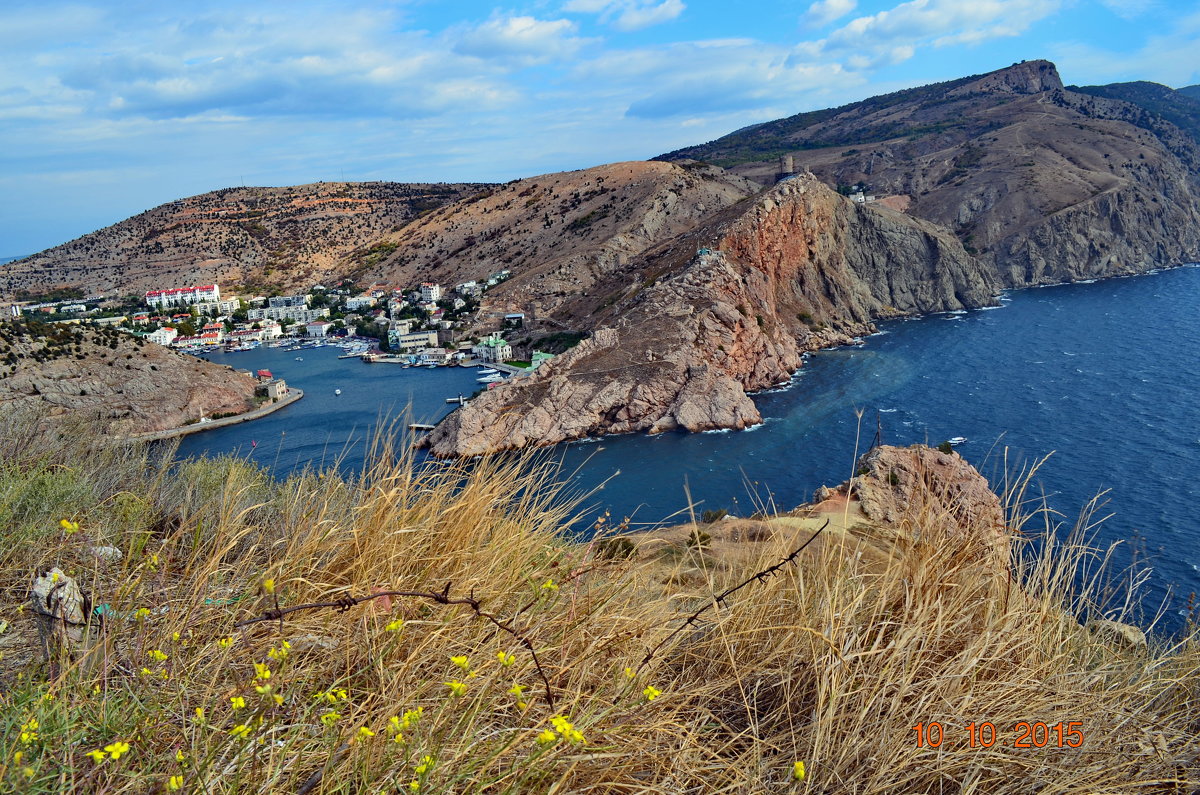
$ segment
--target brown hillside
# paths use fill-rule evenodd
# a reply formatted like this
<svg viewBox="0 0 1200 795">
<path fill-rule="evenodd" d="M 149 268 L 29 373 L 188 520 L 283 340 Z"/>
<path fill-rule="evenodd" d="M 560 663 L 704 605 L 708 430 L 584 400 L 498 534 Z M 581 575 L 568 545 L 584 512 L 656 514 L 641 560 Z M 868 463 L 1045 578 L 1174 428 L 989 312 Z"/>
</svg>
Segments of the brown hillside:
<svg viewBox="0 0 1200 795">
<path fill-rule="evenodd" d="M 216 413 L 240 413 L 254 406 L 255 379 L 226 367 L 181 354 L 112 329 L 83 326 L 52 325 L 35 322 L 0 321 L 0 403 L 8 412 L 31 411 L 44 422 L 54 423 L 69 417 L 98 421 L 111 432 L 121 436 L 171 429 Z"/>
<path fill-rule="evenodd" d="M 386 238 L 398 249 L 376 267 L 362 269 L 363 280 L 408 285 L 428 280 L 450 285 L 481 278 L 501 269 L 511 270 L 512 279 L 488 292 L 485 308 L 495 314 L 524 310 L 532 322 L 547 321 L 553 326 L 592 327 L 590 315 L 647 278 L 636 262 L 641 252 L 697 227 L 713 214 L 760 191 L 757 184 L 709 166 L 683 166 L 658 162 L 630 162 L 524 179 L 492 189 L 429 214 Z"/>
<path fill-rule="evenodd" d="M 479 191 L 484 185 L 468 184 L 440 185 L 375 182 L 371 183 L 325 183 L 279 188 L 229 188 L 169 203 L 7 266 L 0 281 L 0 295 L 10 296 L 18 290 L 37 292 L 60 286 L 81 286 L 88 294 L 124 295 L 156 288 L 216 282 L 225 285 L 287 288 L 307 286 L 346 271 L 345 262 L 371 263 L 383 255 L 369 247 L 381 237 L 422 214 Z"/>
</svg>

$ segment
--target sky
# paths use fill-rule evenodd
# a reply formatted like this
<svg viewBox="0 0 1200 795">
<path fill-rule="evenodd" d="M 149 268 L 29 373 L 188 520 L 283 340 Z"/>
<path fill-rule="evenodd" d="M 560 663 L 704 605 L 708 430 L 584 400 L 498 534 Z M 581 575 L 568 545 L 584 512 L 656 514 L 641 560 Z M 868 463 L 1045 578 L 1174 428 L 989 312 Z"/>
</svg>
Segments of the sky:
<svg viewBox="0 0 1200 795">
<path fill-rule="evenodd" d="M 1200 0 L 850 0 L 715 2 L 702 0 L 515 0 L 505 5 L 470 0 L 287 0 L 163 2 L 159 0 L 0 1 L 0 257 L 32 254 L 174 199 L 236 185 L 284 185 L 343 180 L 496 182 L 654 155 L 712 139 L 744 126 L 904 88 L 999 69 L 1021 59 L 1054 60 L 1067 85 L 1149 80 L 1176 87 L 1200 83 Z"/>
</svg>

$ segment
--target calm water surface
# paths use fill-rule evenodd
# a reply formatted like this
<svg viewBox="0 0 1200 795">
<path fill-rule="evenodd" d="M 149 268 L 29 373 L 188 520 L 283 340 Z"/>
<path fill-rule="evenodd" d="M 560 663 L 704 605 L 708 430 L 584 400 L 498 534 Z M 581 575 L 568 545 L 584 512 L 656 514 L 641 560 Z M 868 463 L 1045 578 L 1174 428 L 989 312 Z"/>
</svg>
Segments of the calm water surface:
<svg viewBox="0 0 1200 795">
<path fill-rule="evenodd" d="M 635 526 L 653 525 L 687 510 L 689 490 L 697 509 L 724 508 L 745 516 L 767 501 L 785 510 L 809 499 L 816 486 L 841 482 L 851 474 L 857 434 L 868 446 L 879 418 L 888 444 L 935 443 L 956 435 L 969 438 L 958 451 L 998 483 L 1007 458 L 1009 471 L 1052 453 L 1037 481 L 1053 507 L 1071 519 L 1098 492 L 1109 490 L 1103 512 L 1114 514 L 1100 528 L 1101 542 L 1142 536 L 1155 559 L 1151 598 L 1160 600 L 1170 587 L 1183 596 L 1200 588 L 1200 490 L 1195 477 L 1200 468 L 1200 369 L 1195 365 L 1200 339 L 1200 268 L 1190 267 L 1134 278 L 1015 292 L 1004 297 L 1004 308 L 885 323 L 863 346 L 816 353 L 788 387 L 755 398 L 767 422 L 749 431 L 616 437 L 564 446 L 558 452 L 572 485 L 584 492 L 605 484 L 587 500 L 592 516 L 608 508 L 616 519 L 631 515 Z M 449 410 L 445 397 L 475 391 L 475 371 L 457 368 L 425 370 L 336 359 L 337 348 L 288 353 L 270 350 L 212 356 L 212 360 L 246 368 L 268 367 L 307 392 L 305 399 L 263 420 L 186 437 L 183 454 L 236 452 L 283 472 L 317 461 L 355 470 L 363 462 L 362 442 L 380 417 L 391 417 L 411 403 L 417 420 L 434 422 Z"/>
</svg>

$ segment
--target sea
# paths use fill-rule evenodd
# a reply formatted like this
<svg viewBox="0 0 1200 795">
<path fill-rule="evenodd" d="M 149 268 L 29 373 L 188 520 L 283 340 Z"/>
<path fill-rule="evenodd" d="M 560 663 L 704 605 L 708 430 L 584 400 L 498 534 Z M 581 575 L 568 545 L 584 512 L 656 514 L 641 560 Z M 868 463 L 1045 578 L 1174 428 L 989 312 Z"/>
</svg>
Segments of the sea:
<svg viewBox="0 0 1200 795">
<path fill-rule="evenodd" d="M 682 521 L 709 508 L 746 516 L 761 510 L 786 510 L 809 500 L 817 486 L 838 484 L 853 474 L 855 457 L 879 434 L 889 444 L 931 443 L 964 436 L 956 449 L 998 487 L 1040 462 L 1028 495 L 1044 502 L 1065 532 L 1094 500 L 1095 544 L 1120 544 L 1115 558 L 1120 565 L 1136 560 L 1152 568 L 1142 594 L 1146 622 L 1164 605 L 1160 628 L 1179 629 L 1189 594 L 1200 591 L 1200 374 L 1200 266 L 1187 266 L 1139 276 L 1007 292 L 998 307 L 886 322 L 860 345 L 814 353 L 792 380 L 754 396 L 765 423 L 745 431 L 603 437 L 551 449 L 569 494 L 583 499 L 575 530 L 583 533 L 605 512 L 636 530 Z M 333 347 L 290 353 L 272 349 L 210 355 L 212 361 L 249 369 L 266 368 L 306 392 L 304 399 L 259 421 L 195 434 L 181 441 L 180 455 L 231 454 L 253 459 L 281 476 L 302 466 L 334 467 L 352 473 L 362 466 L 366 442 L 375 429 L 409 412 L 412 421 L 435 422 L 455 407 L 444 400 L 477 389 L 475 370 L 459 368 L 420 369 L 339 359 Z"/>
</svg>

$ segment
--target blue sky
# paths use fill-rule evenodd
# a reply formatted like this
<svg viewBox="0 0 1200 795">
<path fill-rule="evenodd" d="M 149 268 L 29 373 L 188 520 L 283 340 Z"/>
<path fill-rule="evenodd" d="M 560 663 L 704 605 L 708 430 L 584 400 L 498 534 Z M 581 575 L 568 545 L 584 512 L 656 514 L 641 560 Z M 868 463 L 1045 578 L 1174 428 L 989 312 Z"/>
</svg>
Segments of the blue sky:
<svg viewBox="0 0 1200 795">
<path fill-rule="evenodd" d="M 1068 83 L 1088 84 L 1143 79 L 1178 86 L 1200 83 L 1200 0 L 847 0 L 727 2 L 688 0 L 516 0 L 504 6 L 485 2 L 268 0 L 225 2 L 3 0 L 0 4 L 0 256 L 34 253 L 172 199 L 233 185 L 288 185 L 325 180 L 496 181 L 653 155 L 714 138 L 748 124 L 852 101 L 887 91 L 997 69 L 1020 59 L 1050 58 Z"/>
</svg>

